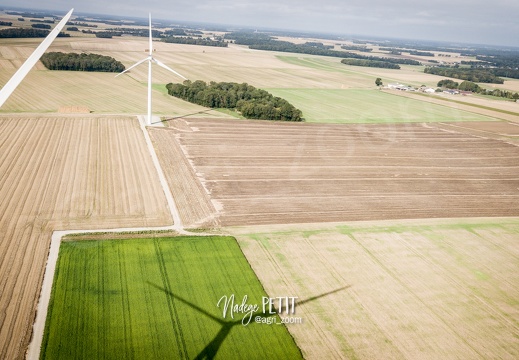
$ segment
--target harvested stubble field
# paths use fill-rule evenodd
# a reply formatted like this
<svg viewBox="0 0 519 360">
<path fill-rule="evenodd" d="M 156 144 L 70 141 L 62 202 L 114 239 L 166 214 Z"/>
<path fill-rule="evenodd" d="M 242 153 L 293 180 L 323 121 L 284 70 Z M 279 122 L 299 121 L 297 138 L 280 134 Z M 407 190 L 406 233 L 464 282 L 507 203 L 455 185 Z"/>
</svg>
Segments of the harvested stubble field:
<svg viewBox="0 0 519 360">
<path fill-rule="evenodd" d="M 415 218 L 507 216 L 519 216 L 519 147 L 497 140 L 474 136 L 453 130 L 448 131 L 426 124 L 394 124 L 334 125 L 271 123 L 256 121 L 191 119 L 169 122 L 175 131 L 163 131 L 163 137 L 156 144 L 160 153 L 174 142 L 178 141 L 200 180 L 209 193 L 222 225 L 293 223 Z"/>
<path fill-rule="evenodd" d="M 52 298 L 49 310 L 41 359 L 210 359 L 214 357 L 226 359 L 299 359 L 302 355 L 285 327 L 255 323 L 254 317 L 263 314 L 261 300 L 265 292 L 233 237 L 185 237 L 172 238 L 90 241 L 64 241 L 61 246 Z M 259 304 L 259 309 L 246 327 L 242 323 L 243 314 L 237 311 L 231 319 L 230 310 L 223 316 L 223 302 L 217 307 L 219 300 L 224 296 L 230 297 L 233 293 L 236 305 L 241 304 L 244 296 L 248 297 L 247 304 Z"/>
<path fill-rule="evenodd" d="M 406 92 L 396 91 L 380 91 L 372 89 L 266 89 L 271 93 L 287 100 L 296 107 L 302 110 L 305 121 L 323 123 L 391 123 L 414 122 L 445 122 L 490 121 L 495 120 L 491 117 L 456 108 L 457 103 L 452 106 L 443 106 L 441 101 L 437 104 L 429 102 L 429 98 L 396 96 L 402 94 L 406 95 Z M 477 111 L 483 109 L 473 109 Z"/>
<path fill-rule="evenodd" d="M 135 118 L 82 116 L 73 117 L 61 116 L 43 117 L 9 116 L 0 118 L 0 258 L 0 359 L 23 358 L 30 336 L 51 238 L 51 232 L 55 230 L 109 228 L 170 225 L 172 221 L 166 205 L 166 201 L 138 123 Z"/>
<path fill-rule="evenodd" d="M 519 357 L 519 279 L 517 271 L 519 264 L 519 222 L 517 218 L 495 219 L 433 220 L 362 222 L 335 224 L 321 224 L 266 226 L 227 229 L 236 236 L 244 252 L 268 293 L 294 294 L 302 298 L 337 289 L 342 289 L 324 298 L 297 307 L 296 315 L 305 319 L 303 324 L 287 325 L 307 360 L 339 358 L 362 359 L 514 359 Z"/>
</svg>

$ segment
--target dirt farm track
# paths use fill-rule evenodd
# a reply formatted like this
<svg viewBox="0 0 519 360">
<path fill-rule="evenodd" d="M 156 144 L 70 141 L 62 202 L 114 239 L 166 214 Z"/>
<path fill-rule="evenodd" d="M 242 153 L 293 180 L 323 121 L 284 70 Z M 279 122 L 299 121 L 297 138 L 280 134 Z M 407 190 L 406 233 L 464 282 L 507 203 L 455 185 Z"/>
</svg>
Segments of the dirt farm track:
<svg viewBox="0 0 519 360">
<path fill-rule="evenodd" d="M 172 223 L 165 198 L 136 118 L 120 117 L 32 117 L 21 116 L 0 117 L 0 209 L 0 359 L 22 358 L 29 341 L 49 247 L 52 231 L 62 229 L 116 228 L 123 226 L 154 226 Z"/>
<path fill-rule="evenodd" d="M 460 131 L 445 130 L 432 124 L 332 125 L 272 123 L 249 121 L 192 119 L 172 121 L 169 126 L 176 131 L 165 132 L 157 147 L 162 150 L 177 139 L 200 180 L 210 194 L 215 209 L 219 209 L 219 221 L 224 225 L 269 224 L 393 219 L 503 216 L 519 216 L 519 147 L 506 142 L 467 134 Z"/>
</svg>

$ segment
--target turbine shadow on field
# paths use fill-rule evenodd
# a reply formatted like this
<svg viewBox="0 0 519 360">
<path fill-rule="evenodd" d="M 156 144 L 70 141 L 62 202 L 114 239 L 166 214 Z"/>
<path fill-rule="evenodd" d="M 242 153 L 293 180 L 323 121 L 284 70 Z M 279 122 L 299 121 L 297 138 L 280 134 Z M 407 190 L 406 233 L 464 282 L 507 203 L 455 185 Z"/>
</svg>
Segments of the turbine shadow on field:
<svg viewBox="0 0 519 360">
<path fill-rule="evenodd" d="M 163 292 L 173 300 L 177 300 L 183 303 L 213 320 L 221 325 L 220 330 L 210 343 L 206 345 L 202 351 L 194 358 L 198 360 L 203 359 L 213 359 L 216 355 L 220 347 L 234 326 L 238 325 L 242 325 L 242 319 L 234 321 L 226 321 L 213 315 L 205 310 L 183 298 L 164 288 L 149 281 L 146 281 L 149 285 Z M 346 286 L 299 301 L 296 303 L 298 306 L 341 291 L 351 287 L 351 285 L 346 285 Z M 273 316 L 272 314 L 261 312 L 257 312 L 251 315 L 251 324 L 253 323 L 255 318 L 258 317 L 265 318 Z"/>
<path fill-rule="evenodd" d="M 206 109 L 208 110 L 204 110 L 193 113 L 182 115 L 177 116 L 161 120 L 162 123 L 186 117 L 202 114 L 206 114 L 212 111 L 215 111 L 212 109 Z M 151 124 L 159 123 L 160 122 L 155 122 Z"/>
</svg>

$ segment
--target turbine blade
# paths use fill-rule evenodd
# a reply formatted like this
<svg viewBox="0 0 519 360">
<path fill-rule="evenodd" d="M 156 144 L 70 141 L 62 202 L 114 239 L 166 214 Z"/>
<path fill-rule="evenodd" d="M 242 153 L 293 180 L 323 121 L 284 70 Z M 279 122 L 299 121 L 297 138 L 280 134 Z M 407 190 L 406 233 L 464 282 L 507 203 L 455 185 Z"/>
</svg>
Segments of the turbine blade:
<svg viewBox="0 0 519 360">
<path fill-rule="evenodd" d="M 18 70 L 2 88 L 0 91 L 0 108 L 13 92 L 51 44 L 68 21 L 71 16 L 74 9 L 72 8 L 62 19 L 52 31 L 48 35 Z"/>
<path fill-rule="evenodd" d="M 152 32 L 151 17 L 151 13 L 149 13 L 149 55 L 151 56 L 153 52 L 152 37 Z"/>
<path fill-rule="evenodd" d="M 185 80 L 187 80 L 187 78 L 183 76 L 174 70 L 170 68 L 158 60 L 157 59 L 153 59 L 154 62 L 158 65 L 172 72 Z"/>
<path fill-rule="evenodd" d="M 115 76 L 115 77 L 119 77 L 118 76 L 123 74 L 129 71 L 135 67 L 149 60 L 149 58 L 146 58 L 136 63 L 127 69 L 120 73 Z"/>
</svg>

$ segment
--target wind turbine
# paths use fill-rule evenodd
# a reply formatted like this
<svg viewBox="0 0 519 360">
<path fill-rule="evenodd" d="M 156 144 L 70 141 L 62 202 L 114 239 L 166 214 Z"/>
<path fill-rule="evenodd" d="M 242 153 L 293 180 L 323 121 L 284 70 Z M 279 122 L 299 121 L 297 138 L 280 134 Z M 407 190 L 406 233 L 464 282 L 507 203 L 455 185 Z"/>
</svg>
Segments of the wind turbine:
<svg viewBox="0 0 519 360">
<path fill-rule="evenodd" d="M 187 81 L 187 78 L 186 78 L 174 70 L 170 68 L 158 60 L 153 57 L 152 33 L 151 16 L 151 12 L 149 15 L 149 55 L 144 59 L 136 63 L 127 69 L 115 76 L 116 77 L 129 71 L 135 67 L 147 61 L 148 63 L 148 123 L 151 126 L 152 103 L 152 63 L 155 63 L 182 78 Z"/>
<path fill-rule="evenodd" d="M 0 108 L 21 82 L 36 63 L 58 35 L 66 24 L 71 16 L 74 9 L 72 8 L 62 19 L 52 31 L 46 37 L 18 70 L 0 90 Z"/>
</svg>

